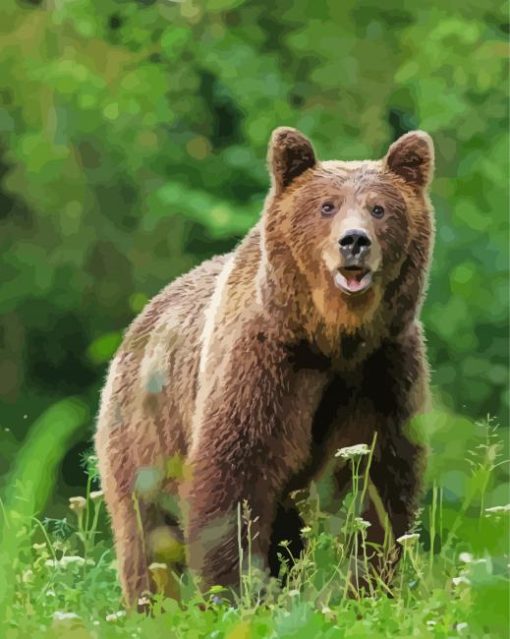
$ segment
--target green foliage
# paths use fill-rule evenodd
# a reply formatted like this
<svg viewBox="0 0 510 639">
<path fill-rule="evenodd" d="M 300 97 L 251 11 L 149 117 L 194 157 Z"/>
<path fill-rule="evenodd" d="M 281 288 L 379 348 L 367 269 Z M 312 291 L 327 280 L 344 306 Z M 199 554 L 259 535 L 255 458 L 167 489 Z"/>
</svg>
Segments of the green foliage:
<svg viewBox="0 0 510 639">
<path fill-rule="evenodd" d="M 442 2 L 403 6 L 401 2 L 316 2 L 252 3 L 228 0 L 201 2 L 82 0 L 67 2 L 5 0 L 2 4 L 0 123 L 0 269 L 2 273 L 0 316 L 4 336 L 0 390 L 8 402 L 5 415 L 8 423 L 22 430 L 21 414 L 37 414 L 51 401 L 72 392 L 92 399 L 121 332 L 147 299 L 171 279 L 213 253 L 228 250 L 257 219 L 268 184 L 264 163 L 267 141 L 273 127 L 284 124 L 299 127 L 313 139 L 321 157 L 353 159 L 382 155 L 390 142 L 405 130 L 421 126 L 433 135 L 437 149 L 437 172 L 432 194 L 437 210 L 438 234 L 429 296 L 424 312 L 436 392 L 449 407 L 481 417 L 491 410 L 505 419 L 507 331 L 507 125 L 504 3 Z"/>
<path fill-rule="evenodd" d="M 292 561 L 282 541 L 288 580 L 286 587 L 264 581 L 253 562 L 248 562 L 234 608 L 221 598 L 225 590 L 218 586 L 202 596 L 189 581 L 181 590 L 181 603 L 156 595 L 151 604 L 151 616 L 123 611 L 109 533 L 104 534 L 102 493 L 86 491 L 85 497 L 72 497 L 66 519 L 40 521 L 31 517 L 31 511 L 21 500 L 6 507 L 1 522 L 4 534 L 16 535 L 17 545 L 10 555 L 10 585 L 0 617 L 0 634 L 7 639 L 55 637 L 82 639 L 118 637 L 148 638 L 158 636 L 193 638 L 254 639 L 258 637 L 292 638 L 437 637 L 503 637 L 509 624 L 509 561 L 508 542 L 510 506 L 500 500 L 507 498 L 508 460 L 503 457 L 504 441 L 492 425 L 466 423 L 466 436 L 457 438 L 456 470 L 466 477 L 466 486 L 459 488 L 447 464 L 431 465 L 428 482 L 433 489 L 416 532 L 400 538 L 404 553 L 398 571 L 389 587 L 375 580 L 370 583 L 370 596 L 358 598 L 350 586 L 352 575 L 367 569 L 366 557 L 359 565 L 352 561 L 359 547 L 366 553 L 365 539 L 366 523 L 359 516 L 368 473 L 361 461 L 370 459 L 370 446 L 341 449 L 352 470 L 352 491 L 333 514 L 325 512 L 321 490 L 314 490 L 300 506 L 307 525 L 302 531 L 307 543 L 304 555 Z M 442 433 L 433 432 L 430 443 L 433 457 L 441 456 Z M 436 414 L 430 421 L 455 422 L 450 414 Z M 40 457 L 41 450 L 33 445 L 24 456 Z M 43 468 L 35 466 L 33 481 L 44 478 Z M 250 522 L 249 510 L 240 508 L 239 516 Z M 91 472 L 96 472 L 93 458 L 88 464 Z"/>
<path fill-rule="evenodd" d="M 30 518 L 44 507 L 54 486 L 58 466 L 73 437 L 88 417 L 86 407 L 76 399 L 66 399 L 49 408 L 35 423 L 25 443 L 7 480 L 8 489 L 5 493 L 5 499 L 0 501 L 2 517 L 0 528 L 0 582 L 3 586 L 0 590 L 0 619 L 5 618 L 5 609 L 15 585 L 12 579 L 12 561 L 19 555 L 27 536 L 27 526 L 30 522 Z"/>
</svg>

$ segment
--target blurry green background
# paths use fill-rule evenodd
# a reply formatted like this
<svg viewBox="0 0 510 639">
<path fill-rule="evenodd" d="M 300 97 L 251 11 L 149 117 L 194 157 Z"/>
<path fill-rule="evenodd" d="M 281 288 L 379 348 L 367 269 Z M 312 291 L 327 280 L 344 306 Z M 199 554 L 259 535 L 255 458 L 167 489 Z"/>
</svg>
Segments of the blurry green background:
<svg viewBox="0 0 510 639">
<path fill-rule="evenodd" d="M 0 19 L 0 474 L 7 470 L 35 418 L 59 399 L 77 395 L 91 412 L 62 463 L 62 494 L 84 481 L 79 456 L 89 447 L 100 390 L 108 363 L 130 321 L 163 285 L 210 255 L 229 250 L 258 218 L 269 183 L 264 160 L 271 129 L 282 124 L 297 127 L 311 137 L 321 158 L 359 159 L 383 156 L 390 142 L 408 129 L 423 128 L 433 136 L 437 151 L 436 177 L 432 187 L 438 230 L 428 299 L 423 312 L 437 404 L 475 421 L 489 413 L 505 424 L 507 413 L 508 300 L 507 15 L 505 3 L 456 0 L 427 3 L 281 0 L 277 2 L 134 0 L 1 0 Z"/>
</svg>

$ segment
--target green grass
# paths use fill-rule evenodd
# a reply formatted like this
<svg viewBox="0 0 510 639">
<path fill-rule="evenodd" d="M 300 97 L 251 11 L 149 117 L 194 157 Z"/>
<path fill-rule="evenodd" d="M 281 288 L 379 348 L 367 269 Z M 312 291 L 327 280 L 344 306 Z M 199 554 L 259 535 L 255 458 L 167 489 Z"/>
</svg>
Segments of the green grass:
<svg viewBox="0 0 510 639">
<path fill-rule="evenodd" d="M 359 506 L 366 484 L 359 457 L 351 459 L 353 491 L 333 513 L 326 512 L 327 484 L 314 485 L 302 508 L 308 523 L 302 534 L 308 539 L 306 554 L 291 568 L 286 588 L 281 589 L 271 584 L 261 591 L 262 580 L 254 567 L 245 573 L 235 607 L 221 600 L 221 588 L 202 596 L 188 575 L 182 582 L 182 603 L 156 596 L 150 615 L 123 612 L 114 558 L 101 496 L 94 491 L 93 462 L 90 466 L 90 480 L 83 498 L 74 501 L 67 517 L 56 520 L 33 516 L 42 509 L 51 489 L 52 468 L 56 467 L 74 430 L 84 421 L 84 408 L 71 400 L 53 407 L 35 426 L 6 485 L 2 502 L 2 533 L 0 601 L 0 638 L 9 639 L 47 637 L 95 638 L 112 637 L 146 638 L 161 637 L 222 639 L 344 637 L 508 637 L 509 566 L 508 543 L 508 464 L 502 435 L 487 421 L 480 425 L 440 410 L 420 420 L 417 427 L 428 435 L 432 451 L 427 478 L 428 488 L 415 534 L 404 541 L 404 555 L 390 588 L 374 582 L 371 596 L 356 598 L 350 590 L 349 570 L 357 570 L 351 559 L 356 549 L 356 531 L 363 533 L 365 525 L 359 515 Z M 48 445 L 53 452 L 48 462 Z M 250 517 L 245 510 L 239 516 Z"/>
</svg>

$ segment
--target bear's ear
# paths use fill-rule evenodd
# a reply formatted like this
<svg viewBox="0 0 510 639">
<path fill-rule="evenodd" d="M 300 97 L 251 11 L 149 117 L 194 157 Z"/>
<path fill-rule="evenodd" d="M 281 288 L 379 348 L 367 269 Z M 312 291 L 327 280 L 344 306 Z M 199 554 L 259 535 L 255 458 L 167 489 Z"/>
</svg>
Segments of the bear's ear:
<svg viewBox="0 0 510 639">
<path fill-rule="evenodd" d="M 279 127 L 273 131 L 269 145 L 268 154 L 268 161 L 274 184 L 277 192 L 282 190 L 289 185 L 292 181 L 306 170 L 314 166 L 317 162 L 312 145 L 308 139 L 301 133 L 297 130 L 289 127 Z"/>
<path fill-rule="evenodd" d="M 386 167 L 392 172 L 396 174 L 413 186 L 421 188 L 427 187 L 432 178 L 434 167 L 434 147 L 431 137 L 423 131 L 416 130 L 405 134 L 391 145 L 385 158 Z"/>
</svg>

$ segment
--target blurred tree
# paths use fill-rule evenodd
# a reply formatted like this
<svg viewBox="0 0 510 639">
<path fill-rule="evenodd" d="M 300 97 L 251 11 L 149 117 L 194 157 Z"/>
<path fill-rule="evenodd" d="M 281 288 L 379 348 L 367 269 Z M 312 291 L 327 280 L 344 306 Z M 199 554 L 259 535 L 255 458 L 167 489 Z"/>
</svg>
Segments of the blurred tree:
<svg viewBox="0 0 510 639">
<path fill-rule="evenodd" d="M 2 421 L 16 436 L 5 432 L 1 454 L 5 466 L 27 426 L 47 405 L 72 392 L 96 407 L 105 367 L 129 321 L 161 286 L 209 255 L 228 250 L 257 219 L 268 184 L 264 163 L 267 140 L 273 127 L 284 124 L 300 128 L 312 138 L 322 158 L 355 159 L 382 155 L 392 139 L 416 126 L 431 132 L 437 147 L 437 172 L 433 190 L 438 229 L 430 291 L 424 314 L 438 399 L 473 418 L 489 412 L 504 417 L 506 407 L 508 208 L 506 40 L 508 27 L 505 3 L 458 0 L 404 6 L 402 2 L 303 0 L 252 3 L 240 0 L 170 1 L 94 0 L 3 0 L 0 12 L 0 274 L 0 394 L 3 400 Z"/>
</svg>

